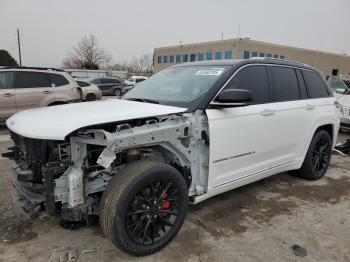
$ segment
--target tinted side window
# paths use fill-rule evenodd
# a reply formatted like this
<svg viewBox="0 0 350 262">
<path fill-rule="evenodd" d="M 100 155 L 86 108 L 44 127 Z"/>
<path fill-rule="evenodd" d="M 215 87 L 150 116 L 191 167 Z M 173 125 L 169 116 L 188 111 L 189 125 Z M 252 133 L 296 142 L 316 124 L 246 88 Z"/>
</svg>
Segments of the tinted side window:
<svg viewBox="0 0 350 262">
<path fill-rule="evenodd" d="M 67 79 L 63 76 L 58 74 L 48 74 L 48 76 L 51 86 L 56 87 L 62 86 L 64 85 L 68 85 L 69 83 Z"/>
<path fill-rule="evenodd" d="M 138 80 L 137 78 L 135 82 L 138 83 L 144 81 L 146 79 L 140 78 Z"/>
<path fill-rule="evenodd" d="M 296 70 L 299 86 L 300 90 L 300 94 L 302 99 L 307 99 L 308 97 L 307 91 L 304 79 L 300 70 Z"/>
<path fill-rule="evenodd" d="M 16 72 L 15 81 L 15 87 L 18 88 L 27 88 L 44 87 L 48 87 L 50 86 L 47 79 L 45 74 L 41 73 L 33 72 Z"/>
<path fill-rule="evenodd" d="M 308 90 L 309 96 L 311 98 L 317 98 L 328 97 L 329 95 L 328 91 L 322 79 L 316 72 L 305 70 L 302 71 L 302 72 L 306 82 Z"/>
<path fill-rule="evenodd" d="M 121 80 L 117 79 L 110 79 L 111 83 L 121 83 Z"/>
<path fill-rule="evenodd" d="M 91 81 L 90 82 L 94 84 L 101 84 L 101 79 L 97 78 L 98 79 L 94 79 Z"/>
<path fill-rule="evenodd" d="M 78 81 L 80 80 L 76 81 L 80 87 L 83 87 L 90 86 L 90 84 L 86 82 L 82 81 Z"/>
<path fill-rule="evenodd" d="M 0 72 L 0 89 L 12 89 L 13 87 L 13 78 L 14 72 L 10 72 L 6 71 L 7 72 Z"/>
<path fill-rule="evenodd" d="M 271 69 L 272 76 L 275 90 L 274 94 L 275 102 L 288 101 L 296 100 L 300 99 L 300 96 L 298 82 L 296 76 L 295 70 L 291 68 L 284 67 L 280 67 L 273 66 Z"/>
<path fill-rule="evenodd" d="M 103 84 L 107 84 L 114 83 L 109 79 L 101 79 L 101 83 Z"/>
<path fill-rule="evenodd" d="M 268 86 L 267 71 L 265 66 L 249 66 L 244 68 L 238 72 L 236 76 L 231 80 L 227 87 L 228 88 L 239 89 L 243 89 L 251 91 L 253 97 L 252 102 L 256 104 L 269 102 L 269 93 Z"/>
<path fill-rule="evenodd" d="M 107 78 L 103 79 L 102 78 L 102 83 L 105 84 L 112 84 L 119 83 L 121 82 L 117 79 Z"/>
</svg>

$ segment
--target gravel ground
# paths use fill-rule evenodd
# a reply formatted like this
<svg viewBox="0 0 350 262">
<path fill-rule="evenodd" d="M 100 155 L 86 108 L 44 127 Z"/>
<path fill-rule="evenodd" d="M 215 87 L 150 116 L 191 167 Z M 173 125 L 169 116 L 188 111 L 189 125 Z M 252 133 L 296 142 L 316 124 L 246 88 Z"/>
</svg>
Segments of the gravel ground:
<svg viewBox="0 0 350 262">
<path fill-rule="evenodd" d="M 313 182 L 303 180 L 285 172 L 213 198 L 191 208 L 183 227 L 173 242 L 157 254 L 142 258 L 131 257 L 121 252 L 113 246 L 109 240 L 103 237 L 98 226 L 87 227 L 76 230 L 67 230 L 59 226 L 57 219 L 43 215 L 39 219 L 32 221 L 26 220 L 18 211 L 11 198 L 10 168 L 8 160 L 0 158 L 0 262 L 27 261 L 193 261 L 350 261 L 350 158 L 333 155 L 331 167 L 324 179 Z M 0 154 L 10 145 L 5 128 L 0 128 Z M 350 136 L 342 133 L 338 140 L 343 141 Z"/>
</svg>

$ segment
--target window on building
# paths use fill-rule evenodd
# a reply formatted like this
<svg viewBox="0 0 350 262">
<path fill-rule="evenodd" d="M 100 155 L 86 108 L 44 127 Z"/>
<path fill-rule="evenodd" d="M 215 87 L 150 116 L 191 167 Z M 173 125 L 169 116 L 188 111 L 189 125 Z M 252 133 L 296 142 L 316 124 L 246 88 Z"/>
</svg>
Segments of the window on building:
<svg viewBox="0 0 350 262">
<path fill-rule="evenodd" d="M 259 56 L 260 57 L 265 57 L 265 54 L 264 53 L 260 53 Z"/>
<path fill-rule="evenodd" d="M 221 51 L 217 51 L 216 53 L 215 51 L 215 60 L 221 60 L 222 58 L 222 52 Z"/>
<path fill-rule="evenodd" d="M 203 61 L 204 59 L 204 53 L 199 53 L 198 56 L 198 61 Z"/>
<path fill-rule="evenodd" d="M 257 57 L 258 56 L 257 52 L 252 52 L 251 57 Z"/>
<path fill-rule="evenodd" d="M 170 63 L 174 63 L 174 55 L 170 55 L 170 59 L 169 57 L 170 60 Z"/>
<path fill-rule="evenodd" d="M 188 62 L 188 55 L 186 54 L 184 55 L 183 56 L 183 62 Z"/>
<path fill-rule="evenodd" d="M 176 63 L 180 63 L 181 61 L 181 55 L 176 55 Z"/>
<path fill-rule="evenodd" d="M 159 64 L 162 63 L 162 56 L 158 56 L 157 61 Z"/>
<path fill-rule="evenodd" d="M 300 95 L 298 83 L 295 71 L 294 69 L 285 67 L 277 67 L 275 66 L 271 68 L 272 76 L 274 84 L 275 89 L 275 93 L 274 97 L 276 102 L 287 101 L 297 100 L 300 99 Z"/>
<path fill-rule="evenodd" d="M 277 59 L 278 59 L 279 56 L 275 54 L 273 57 Z"/>
<path fill-rule="evenodd" d="M 252 92 L 252 102 L 256 104 L 262 103 L 266 103 L 269 101 L 268 88 L 268 84 L 267 71 L 265 66 L 249 66 L 244 68 L 238 72 L 236 76 L 231 80 L 227 87 L 227 88 L 238 89 L 243 89 L 248 90 Z"/>
<path fill-rule="evenodd" d="M 190 62 L 192 62 L 196 61 L 196 54 L 191 54 L 190 57 Z"/>
<path fill-rule="evenodd" d="M 45 87 L 49 87 L 48 79 L 47 79 L 45 74 L 41 73 L 33 72 L 16 72 L 15 77 L 15 87 L 18 88 L 30 88 Z"/>
<path fill-rule="evenodd" d="M 163 56 L 163 63 L 168 63 L 168 56 Z"/>
<path fill-rule="evenodd" d="M 249 59 L 250 57 L 250 52 L 246 50 L 243 52 L 243 58 L 245 59 Z"/>
<path fill-rule="evenodd" d="M 272 57 L 272 54 L 267 53 L 269 54 L 265 55 L 270 58 Z"/>
<path fill-rule="evenodd" d="M 225 51 L 224 54 L 224 58 L 227 59 L 232 59 L 232 51 Z"/>
<path fill-rule="evenodd" d="M 318 74 L 312 71 L 306 70 L 302 70 L 302 73 L 306 82 L 308 90 L 309 96 L 311 98 L 318 98 L 327 97 L 330 95 L 329 94 L 326 88 L 325 84 L 321 78 Z"/>
<path fill-rule="evenodd" d="M 207 52 L 206 57 L 207 60 L 212 60 L 212 53 L 211 52 Z"/>
<path fill-rule="evenodd" d="M 285 57 L 286 56 L 282 55 L 281 54 L 280 59 L 285 59 Z"/>
</svg>

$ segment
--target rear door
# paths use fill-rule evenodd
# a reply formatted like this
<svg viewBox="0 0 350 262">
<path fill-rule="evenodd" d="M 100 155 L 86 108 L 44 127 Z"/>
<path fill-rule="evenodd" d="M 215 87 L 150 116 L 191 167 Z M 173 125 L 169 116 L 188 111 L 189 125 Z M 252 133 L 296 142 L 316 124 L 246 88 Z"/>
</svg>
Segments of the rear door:
<svg viewBox="0 0 350 262">
<path fill-rule="evenodd" d="M 14 85 L 16 89 L 16 103 L 17 111 L 20 111 L 33 108 L 44 106 L 46 105 L 45 102 L 49 97 L 54 97 L 54 89 L 50 85 L 46 76 L 46 74 L 38 72 L 31 72 L 27 71 L 25 72 L 21 72 L 17 71 L 15 74 L 15 78 Z"/>
<path fill-rule="evenodd" d="M 270 103 L 268 77 L 267 70 L 265 65 L 250 65 L 239 70 L 225 88 L 242 89 L 250 90 L 253 95 L 253 104 L 248 106 L 216 109 L 207 109 L 206 113 L 208 117 L 210 142 L 209 185 L 208 191 L 214 191 L 222 187 L 228 186 L 232 183 L 240 180 L 249 179 L 249 177 L 260 176 L 270 168 L 271 160 L 274 156 L 274 134 L 275 124 L 273 120 L 273 113 L 271 109 L 272 104 Z"/>
<path fill-rule="evenodd" d="M 51 73 L 47 73 L 49 74 L 46 74 L 49 80 L 50 85 L 55 92 L 55 101 L 60 102 L 66 102 L 74 100 L 80 99 L 80 95 L 77 89 L 78 85 L 75 81 L 76 80 L 72 79 L 73 84 L 68 81 L 66 77 L 60 74 Z"/>
<path fill-rule="evenodd" d="M 8 71 L 1 71 L 0 74 L 0 120 L 2 121 L 4 120 L 16 112 L 16 110 L 15 89 L 13 88 L 13 84 L 14 72 Z"/>
<path fill-rule="evenodd" d="M 292 67 L 273 65 L 268 67 L 271 74 L 273 90 L 273 95 L 272 95 L 274 103 L 270 106 L 274 114 L 272 118 L 274 122 L 273 139 L 275 155 L 272 161 L 271 166 L 272 168 L 292 163 L 296 159 L 301 157 L 301 153 L 305 147 L 305 139 L 312 130 L 314 116 L 312 112 L 313 107 L 307 97 L 305 84 L 299 70 Z"/>
</svg>

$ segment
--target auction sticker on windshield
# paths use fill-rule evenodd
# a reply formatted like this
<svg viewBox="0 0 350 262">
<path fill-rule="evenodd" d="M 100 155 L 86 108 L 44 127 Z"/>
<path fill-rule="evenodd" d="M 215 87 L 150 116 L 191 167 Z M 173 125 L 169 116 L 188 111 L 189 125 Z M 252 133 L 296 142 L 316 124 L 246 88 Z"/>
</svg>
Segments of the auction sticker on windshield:
<svg viewBox="0 0 350 262">
<path fill-rule="evenodd" d="M 200 70 L 195 73 L 195 75 L 202 76 L 220 76 L 224 70 L 224 68 L 212 68 L 210 69 Z"/>
</svg>

